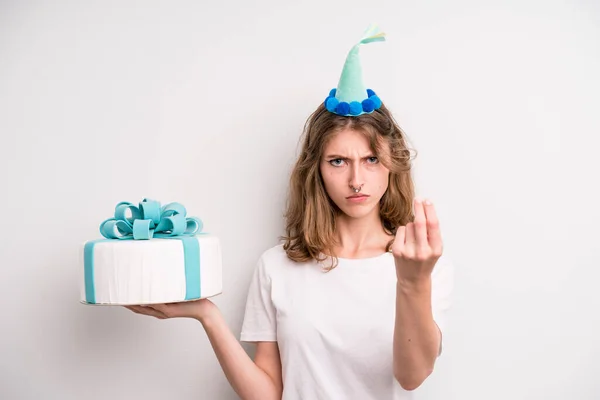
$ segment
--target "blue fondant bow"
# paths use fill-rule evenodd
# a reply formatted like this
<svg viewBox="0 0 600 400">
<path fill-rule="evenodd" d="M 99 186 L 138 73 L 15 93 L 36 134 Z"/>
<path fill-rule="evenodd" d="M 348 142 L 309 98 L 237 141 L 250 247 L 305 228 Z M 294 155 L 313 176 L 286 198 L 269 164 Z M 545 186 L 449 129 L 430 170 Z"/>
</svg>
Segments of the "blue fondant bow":
<svg viewBox="0 0 600 400">
<path fill-rule="evenodd" d="M 186 217 L 186 208 L 179 203 L 169 203 L 162 207 L 158 201 L 144 199 L 137 207 L 129 202 L 119 202 L 115 209 L 114 218 L 107 219 L 100 226 L 100 234 L 109 239 L 124 239 L 145 240 L 156 237 L 191 236 L 201 231 L 203 227 L 202 221 L 195 217 Z M 127 210 L 131 210 L 131 216 L 126 216 Z"/>
</svg>

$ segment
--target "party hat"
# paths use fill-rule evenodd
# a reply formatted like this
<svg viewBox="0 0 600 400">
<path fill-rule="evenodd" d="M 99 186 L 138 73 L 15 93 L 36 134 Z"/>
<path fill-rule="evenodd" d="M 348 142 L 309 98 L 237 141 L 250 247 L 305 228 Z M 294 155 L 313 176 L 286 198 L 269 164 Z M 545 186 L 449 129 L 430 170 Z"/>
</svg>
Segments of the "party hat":
<svg viewBox="0 0 600 400">
<path fill-rule="evenodd" d="M 362 39 L 356 44 L 351 49 L 347 56 L 337 88 L 331 90 L 325 102 L 325 107 L 332 113 L 344 116 L 356 116 L 372 112 L 381 106 L 381 101 L 372 89 L 367 89 L 363 81 L 362 67 L 360 62 L 359 49 L 361 45 L 379 41 L 385 41 L 385 33 L 381 32 L 377 25 L 371 24 L 364 33 Z"/>
</svg>

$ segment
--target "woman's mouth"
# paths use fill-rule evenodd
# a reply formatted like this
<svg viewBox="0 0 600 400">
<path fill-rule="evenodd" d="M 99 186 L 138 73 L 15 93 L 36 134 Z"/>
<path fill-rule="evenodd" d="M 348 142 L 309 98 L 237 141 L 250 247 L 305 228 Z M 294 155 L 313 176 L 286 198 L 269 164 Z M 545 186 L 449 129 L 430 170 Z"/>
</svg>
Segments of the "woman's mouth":
<svg viewBox="0 0 600 400">
<path fill-rule="evenodd" d="M 362 195 L 353 195 L 345 198 L 349 201 L 353 202 L 358 203 L 366 201 L 369 196 L 368 195 L 364 195 L 360 194 Z"/>
</svg>

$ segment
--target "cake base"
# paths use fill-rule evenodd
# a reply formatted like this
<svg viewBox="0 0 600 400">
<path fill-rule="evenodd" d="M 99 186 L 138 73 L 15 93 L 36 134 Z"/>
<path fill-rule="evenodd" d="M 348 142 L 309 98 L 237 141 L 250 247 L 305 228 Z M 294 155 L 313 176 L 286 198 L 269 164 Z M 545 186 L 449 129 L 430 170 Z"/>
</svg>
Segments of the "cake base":
<svg viewBox="0 0 600 400">
<path fill-rule="evenodd" d="M 191 302 L 200 300 L 213 298 L 223 293 L 220 292 L 213 295 L 207 296 L 194 299 L 169 301 L 164 301 L 146 302 L 140 303 L 142 302 L 130 303 L 89 303 L 84 300 L 80 300 L 80 304 L 91 306 L 120 306 L 118 307 L 139 305 L 141 306 L 145 305 L 168 304 L 180 303 Z"/>
<path fill-rule="evenodd" d="M 111 306 L 142 305 L 187 302 L 212 297 L 222 293 L 222 258 L 219 238 L 208 234 L 199 234 L 194 236 L 140 240 L 101 239 L 86 242 L 81 249 L 82 274 L 81 279 L 80 302 L 86 305 Z"/>
</svg>

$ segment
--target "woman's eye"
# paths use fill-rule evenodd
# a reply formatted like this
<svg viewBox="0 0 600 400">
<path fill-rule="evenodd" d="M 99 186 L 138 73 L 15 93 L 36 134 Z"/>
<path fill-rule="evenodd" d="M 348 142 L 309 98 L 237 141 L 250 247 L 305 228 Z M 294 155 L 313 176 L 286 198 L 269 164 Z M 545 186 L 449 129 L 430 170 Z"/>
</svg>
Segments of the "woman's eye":
<svg viewBox="0 0 600 400">
<path fill-rule="evenodd" d="M 378 158 L 374 156 L 373 157 L 369 157 L 368 159 L 369 163 L 376 163 L 378 162 Z"/>
<path fill-rule="evenodd" d="M 330 160 L 329 163 L 334 166 L 340 166 L 343 161 L 342 159 L 333 159 L 335 160 Z"/>
</svg>

